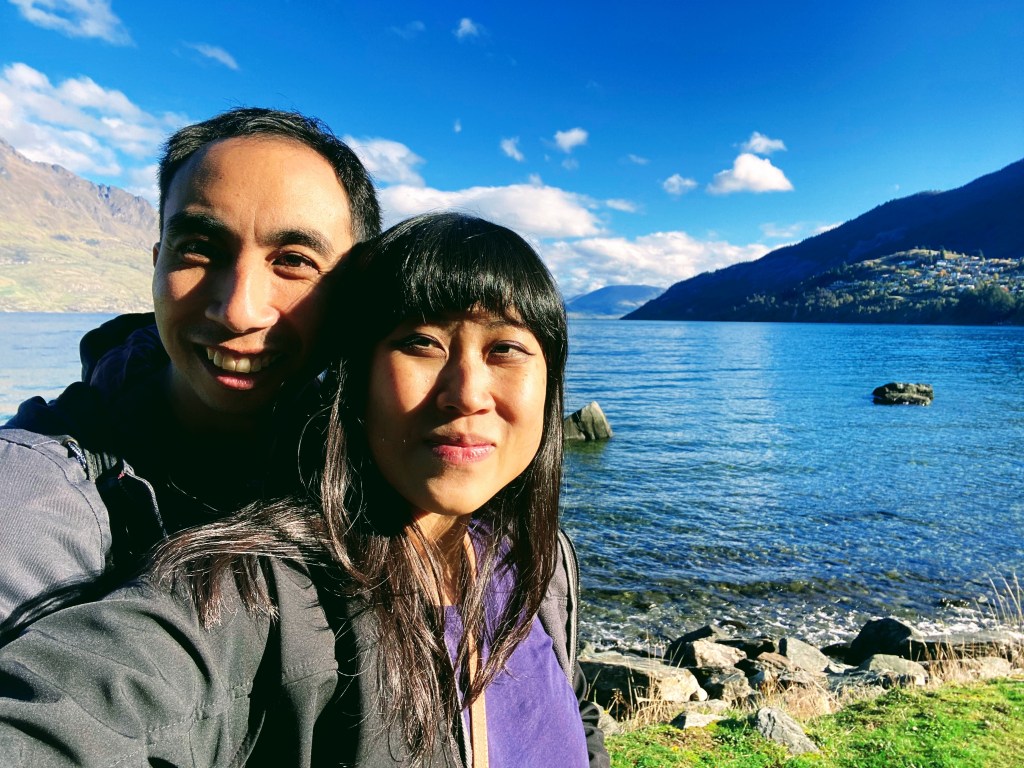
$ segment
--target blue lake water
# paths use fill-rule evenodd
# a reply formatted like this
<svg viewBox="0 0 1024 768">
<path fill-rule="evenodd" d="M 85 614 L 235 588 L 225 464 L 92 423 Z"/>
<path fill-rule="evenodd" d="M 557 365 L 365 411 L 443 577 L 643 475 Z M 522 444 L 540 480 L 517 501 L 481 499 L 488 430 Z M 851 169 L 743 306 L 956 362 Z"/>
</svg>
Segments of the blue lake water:
<svg viewBox="0 0 1024 768">
<path fill-rule="evenodd" d="M 568 445 L 563 516 L 581 555 L 585 595 L 583 636 L 599 646 L 658 643 L 715 618 L 741 621 L 753 631 L 787 631 L 820 643 L 851 635 L 870 616 L 898 614 L 929 628 L 968 628 L 991 620 L 990 610 L 977 601 L 993 594 L 992 583 L 1024 571 L 1024 328 L 572 321 L 567 404 L 570 411 L 597 399 L 616 433 L 608 443 Z M 10 417 L 20 400 L 32 394 L 52 395 L 78 376 L 77 342 L 82 332 L 100 322 L 104 316 L 0 314 L 0 418 Z M 871 389 L 892 380 L 928 382 L 935 387 L 935 402 L 929 407 L 884 407 L 871 404 Z"/>
</svg>

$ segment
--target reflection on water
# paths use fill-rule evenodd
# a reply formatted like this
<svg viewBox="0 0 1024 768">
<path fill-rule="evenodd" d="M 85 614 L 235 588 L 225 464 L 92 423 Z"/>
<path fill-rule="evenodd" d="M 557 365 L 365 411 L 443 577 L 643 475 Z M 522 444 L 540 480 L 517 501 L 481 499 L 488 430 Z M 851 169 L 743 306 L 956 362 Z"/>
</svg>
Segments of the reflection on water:
<svg viewBox="0 0 1024 768">
<path fill-rule="evenodd" d="M 758 628 L 784 627 L 822 641 L 850 632 L 871 615 L 896 614 L 959 625 L 979 618 L 969 610 L 975 598 L 991 590 L 988 579 L 1022 570 L 1024 463 L 1024 331 L 1016 328 L 961 328 L 575 321 L 572 330 L 568 404 L 571 410 L 595 398 L 609 417 L 616 435 L 598 454 L 569 449 L 566 466 L 565 523 L 578 539 L 584 559 L 588 635 L 598 643 L 632 643 L 674 635 L 714 618 L 734 618 Z M 937 400 L 928 408 L 888 408 L 872 405 L 870 391 L 892 379 L 933 383 Z"/>
</svg>

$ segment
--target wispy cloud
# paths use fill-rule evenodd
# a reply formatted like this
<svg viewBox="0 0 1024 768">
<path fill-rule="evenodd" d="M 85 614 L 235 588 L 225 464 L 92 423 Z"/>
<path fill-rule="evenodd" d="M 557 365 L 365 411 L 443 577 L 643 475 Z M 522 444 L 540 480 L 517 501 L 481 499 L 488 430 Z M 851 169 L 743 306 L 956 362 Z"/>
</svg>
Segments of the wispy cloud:
<svg viewBox="0 0 1024 768">
<path fill-rule="evenodd" d="M 732 168 L 716 173 L 713 180 L 706 189 L 712 194 L 722 195 L 740 192 L 752 192 L 759 193 L 777 191 L 792 191 L 793 184 L 787 179 L 782 170 L 774 166 L 768 158 L 762 158 L 750 153 L 743 153 L 736 158 Z"/>
<path fill-rule="evenodd" d="M 133 194 L 140 196 L 156 203 L 159 197 L 158 178 L 158 165 L 154 163 L 145 166 L 129 169 L 125 175 L 126 184 L 125 189 Z"/>
<path fill-rule="evenodd" d="M 568 238 L 592 236 L 604 232 L 594 210 L 598 205 L 589 198 L 554 187 L 535 183 L 503 186 L 479 186 L 461 190 L 447 191 L 418 186 L 400 185 L 386 187 L 379 192 L 387 223 L 391 224 L 413 215 L 434 210 L 463 210 L 503 224 L 523 234 L 537 238 Z"/>
<path fill-rule="evenodd" d="M 741 151 L 743 152 L 766 156 L 778 151 L 786 151 L 786 147 L 783 141 L 779 139 L 773 139 L 756 131 L 751 134 L 749 139 L 741 145 Z"/>
<path fill-rule="evenodd" d="M 566 296 L 583 294 L 611 284 L 643 284 L 667 286 L 703 272 L 758 258 L 768 250 L 762 244 L 736 245 L 725 241 L 699 240 L 682 231 L 655 233 L 631 239 L 619 237 L 598 237 L 541 244 L 541 252 Z"/>
<path fill-rule="evenodd" d="M 609 209 L 630 213 L 634 213 L 639 210 L 639 206 L 635 203 L 631 201 L 623 199 L 610 199 L 605 200 L 605 204 Z"/>
<path fill-rule="evenodd" d="M 760 225 L 761 231 L 765 238 L 777 240 L 795 241 L 806 229 L 805 223 L 797 223 L 786 225 L 781 225 L 771 222 Z"/>
<path fill-rule="evenodd" d="M 662 188 L 668 193 L 674 196 L 680 196 L 693 189 L 698 185 L 694 179 L 684 177 L 680 174 L 676 173 L 662 181 Z"/>
<path fill-rule="evenodd" d="M 342 139 L 350 146 L 378 182 L 421 187 L 426 183 L 415 168 L 425 162 L 422 157 L 418 156 L 408 147 L 400 142 L 381 138 L 366 138 L 358 139 L 351 136 L 346 136 Z"/>
<path fill-rule="evenodd" d="M 391 32 L 405 39 L 412 39 L 416 37 L 420 34 L 425 31 L 426 27 L 422 21 L 414 20 L 402 26 L 392 26 L 390 29 Z"/>
<path fill-rule="evenodd" d="M 17 8 L 24 19 L 37 26 L 57 31 L 69 37 L 97 38 L 116 45 L 132 45 L 132 39 L 123 23 L 112 11 L 110 0 L 8 0 Z"/>
<path fill-rule="evenodd" d="M 462 133 L 462 124 L 460 119 L 455 119 L 453 126 L 453 131 L 456 133 Z"/>
<path fill-rule="evenodd" d="M 169 113 L 155 115 L 142 110 L 120 91 L 103 87 L 88 77 L 69 78 L 54 86 L 45 74 L 23 63 L 15 63 L 5 67 L 0 74 L 0 134 L 20 152 L 33 160 L 58 164 L 76 173 L 122 177 L 127 185 L 138 187 L 136 173 L 139 161 L 149 163 L 168 133 L 187 122 L 186 116 Z"/>
<path fill-rule="evenodd" d="M 474 38 L 478 38 L 484 33 L 484 28 L 480 25 L 467 17 L 463 17 L 459 22 L 458 27 L 452 32 L 458 40 L 464 40 Z"/>
<path fill-rule="evenodd" d="M 503 138 L 500 143 L 501 149 L 505 155 L 519 162 L 525 161 L 525 157 L 518 147 L 519 137 L 515 137 L 511 138 Z"/>
<path fill-rule="evenodd" d="M 572 152 L 576 147 L 585 145 L 588 139 L 589 135 L 587 131 L 580 127 L 576 127 L 565 131 L 556 131 L 554 138 L 555 143 L 561 151 L 568 153 Z"/>
<path fill-rule="evenodd" d="M 204 57 L 221 64 L 232 70 L 239 71 L 239 66 L 235 58 L 228 52 L 224 48 L 203 43 L 185 43 L 186 46 L 194 50 Z"/>
<path fill-rule="evenodd" d="M 632 163 L 638 165 L 645 166 L 649 164 L 649 159 L 635 154 L 631 153 L 627 155 L 627 160 Z"/>
</svg>

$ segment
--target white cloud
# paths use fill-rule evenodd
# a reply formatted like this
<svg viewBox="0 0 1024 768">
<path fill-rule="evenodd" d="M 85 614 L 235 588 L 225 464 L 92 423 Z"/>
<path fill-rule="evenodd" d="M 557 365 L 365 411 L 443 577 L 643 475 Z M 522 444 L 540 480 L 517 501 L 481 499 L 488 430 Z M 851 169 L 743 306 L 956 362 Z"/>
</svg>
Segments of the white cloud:
<svg viewBox="0 0 1024 768">
<path fill-rule="evenodd" d="M 24 19 L 37 26 L 47 29 L 52 29 L 70 37 L 98 38 L 114 44 L 127 45 L 132 43 L 131 37 L 120 19 L 112 12 L 110 0 L 10 0 L 18 9 Z"/>
<path fill-rule="evenodd" d="M 458 26 L 452 33 L 460 40 L 481 36 L 483 31 L 483 27 L 473 21 L 469 18 L 461 18 Z"/>
<path fill-rule="evenodd" d="M 802 223 L 796 223 L 788 225 L 780 225 L 770 222 L 761 225 L 760 228 L 764 237 L 771 239 L 781 239 L 791 241 L 795 240 L 805 231 L 806 225 Z"/>
<path fill-rule="evenodd" d="M 427 29 L 422 21 L 414 20 L 401 27 L 391 27 L 391 32 L 405 39 L 412 39 Z"/>
<path fill-rule="evenodd" d="M 509 157 L 519 162 L 523 162 L 526 158 L 518 148 L 519 137 L 515 137 L 513 138 L 503 138 L 500 143 L 501 150 Z"/>
<path fill-rule="evenodd" d="M 424 160 L 405 145 L 396 141 L 378 138 L 357 139 L 351 136 L 346 136 L 342 139 L 350 146 L 378 182 L 416 186 L 424 186 L 424 180 L 415 169 L 416 166 L 423 164 Z"/>
<path fill-rule="evenodd" d="M 836 228 L 842 225 L 845 222 L 837 222 L 833 223 L 822 224 L 815 226 L 812 232 L 813 235 L 818 235 Z"/>
<path fill-rule="evenodd" d="M 237 62 L 233 56 L 223 48 L 203 43 L 186 43 L 186 45 L 196 51 L 203 56 L 221 64 L 235 71 L 240 70 Z"/>
<path fill-rule="evenodd" d="M 566 131 L 557 131 L 554 138 L 556 144 L 564 153 L 570 153 L 577 146 L 585 145 L 588 139 L 588 132 L 581 128 L 577 127 Z"/>
<path fill-rule="evenodd" d="M 453 126 L 453 131 L 458 134 L 462 132 L 462 124 L 460 119 L 455 119 Z"/>
<path fill-rule="evenodd" d="M 665 179 L 662 183 L 663 189 L 668 193 L 675 196 L 680 196 L 691 190 L 697 186 L 697 182 L 693 179 L 684 177 L 677 173 Z"/>
<path fill-rule="evenodd" d="M 158 165 L 154 163 L 143 167 L 131 169 L 126 173 L 127 181 L 126 189 L 133 194 L 143 197 L 150 201 L 154 206 L 158 205 L 159 196 L 158 179 Z"/>
<path fill-rule="evenodd" d="M 566 158 L 561 163 L 562 167 L 570 171 L 576 171 L 579 167 L 579 162 L 574 158 Z"/>
<path fill-rule="evenodd" d="M 169 132 L 187 122 L 184 116 L 168 113 L 155 115 L 142 110 L 120 91 L 104 88 L 88 77 L 68 78 L 55 87 L 45 74 L 23 63 L 7 65 L 0 73 L 0 134 L 20 152 L 35 161 L 59 164 L 76 173 L 88 175 L 117 176 L 131 171 L 139 160 L 150 161 Z"/>
<path fill-rule="evenodd" d="M 741 146 L 741 151 L 761 155 L 769 155 L 776 151 L 786 151 L 786 147 L 783 141 L 778 139 L 773 139 L 756 131 L 751 134 L 749 139 Z"/>
<path fill-rule="evenodd" d="M 642 284 L 667 286 L 703 272 L 758 258 L 769 250 L 761 244 L 741 246 L 722 241 L 700 241 L 681 231 L 655 233 L 633 239 L 609 237 L 590 238 L 574 241 L 562 241 L 541 245 L 542 255 L 558 281 L 564 295 L 571 296 L 589 292 L 611 284 Z"/>
<path fill-rule="evenodd" d="M 444 191 L 421 186 L 403 185 L 390 186 L 380 190 L 380 199 L 387 223 L 392 224 L 410 216 L 429 211 L 454 209 L 468 212 L 503 224 L 522 234 L 536 238 L 570 238 L 594 236 L 602 233 L 600 222 L 593 210 L 598 205 L 587 197 L 537 183 L 494 187 L 475 187 L 454 191 Z"/>
<path fill-rule="evenodd" d="M 628 161 L 634 164 L 644 166 L 649 164 L 649 159 L 632 153 L 627 155 Z"/>
<path fill-rule="evenodd" d="M 711 194 L 727 194 L 746 191 L 752 192 L 789 191 L 793 189 L 793 185 L 785 176 L 782 170 L 774 166 L 768 158 L 761 158 L 749 153 L 743 153 L 736 158 L 732 169 L 718 172 L 707 188 Z"/>
<path fill-rule="evenodd" d="M 630 213 L 635 213 L 640 208 L 637 204 L 631 201 L 623 199 L 610 199 L 605 200 L 605 204 L 609 209 Z"/>
</svg>

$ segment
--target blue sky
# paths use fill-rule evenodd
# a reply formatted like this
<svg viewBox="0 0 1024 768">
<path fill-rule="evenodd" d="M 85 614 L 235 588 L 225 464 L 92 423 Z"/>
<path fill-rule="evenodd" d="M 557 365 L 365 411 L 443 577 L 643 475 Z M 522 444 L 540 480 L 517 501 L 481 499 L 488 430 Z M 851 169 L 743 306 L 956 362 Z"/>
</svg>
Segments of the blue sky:
<svg viewBox="0 0 1024 768">
<path fill-rule="evenodd" d="M 59 163 L 82 176 L 154 198 L 153 162 L 167 132 L 236 105 L 292 108 L 320 117 L 355 146 L 375 175 L 389 223 L 424 210 L 455 207 L 506 223 L 533 239 L 568 297 L 609 284 L 642 283 L 664 286 L 706 270 L 753 258 L 858 215 L 887 200 L 925 190 L 953 188 L 1024 157 L 1024 4 L 1020 0 L 849 2 L 533 2 L 493 4 L 321 0 L 129 2 L 125 0 L 0 0 L 0 135 L 33 160 Z"/>
</svg>

